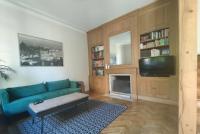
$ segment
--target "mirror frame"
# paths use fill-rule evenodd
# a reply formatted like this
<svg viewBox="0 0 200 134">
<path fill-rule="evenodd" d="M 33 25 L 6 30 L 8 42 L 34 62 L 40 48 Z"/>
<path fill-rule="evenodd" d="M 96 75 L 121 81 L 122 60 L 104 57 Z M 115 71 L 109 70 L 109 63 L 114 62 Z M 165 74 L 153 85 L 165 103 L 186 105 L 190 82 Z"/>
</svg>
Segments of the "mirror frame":
<svg viewBox="0 0 200 134">
<path fill-rule="evenodd" d="M 112 34 L 111 33 L 108 37 L 108 53 L 109 51 L 108 56 L 108 64 L 110 67 L 111 68 L 121 68 L 128 67 L 132 67 L 135 61 L 134 56 L 133 50 L 134 52 L 133 47 L 133 39 L 132 41 L 133 37 L 132 38 L 133 34 L 131 30 L 126 30 L 128 31 L 123 31 L 118 33 Z M 131 41 L 130 46 L 131 44 L 131 63 L 130 64 L 126 64 L 112 65 L 110 63 L 110 38 L 113 36 L 120 35 L 118 34 L 127 33 L 125 32 L 130 32 Z"/>
</svg>

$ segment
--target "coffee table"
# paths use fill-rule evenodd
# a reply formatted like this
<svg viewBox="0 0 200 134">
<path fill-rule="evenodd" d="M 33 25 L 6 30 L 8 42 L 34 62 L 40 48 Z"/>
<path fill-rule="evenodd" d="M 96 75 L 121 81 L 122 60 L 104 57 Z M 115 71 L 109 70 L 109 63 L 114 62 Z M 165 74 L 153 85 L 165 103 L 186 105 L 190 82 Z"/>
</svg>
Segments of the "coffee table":
<svg viewBox="0 0 200 134">
<path fill-rule="evenodd" d="M 82 103 L 88 102 L 88 98 L 89 96 L 88 94 L 80 93 L 74 93 L 70 94 L 54 98 L 46 100 L 45 99 L 42 103 L 36 104 L 33 103 L 29 104 L 28 109 L 29 114 L 32 116 L 33 122 L 31 123 L 35 123 L 34 122 L 35 117 L 40 117 L 41 119 L 41 134 L 43 133 L 44 124 L 43 123 L 43 118 L 44 116 L 53 112 L 65 109 L 68 107 L 72 106 L 76 106 Z"/>
</svg>

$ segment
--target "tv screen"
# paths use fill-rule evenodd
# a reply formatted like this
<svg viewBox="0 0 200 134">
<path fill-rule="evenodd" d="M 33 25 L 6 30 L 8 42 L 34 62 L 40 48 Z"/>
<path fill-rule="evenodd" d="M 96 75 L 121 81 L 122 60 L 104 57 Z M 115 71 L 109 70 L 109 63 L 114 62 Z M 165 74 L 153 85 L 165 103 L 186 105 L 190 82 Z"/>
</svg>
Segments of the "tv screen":
<svg viewBox="0 0 200 134">
<path fill-rule="evenodd" d="M 173 56 L 156 56 L 158 57 L 141 58 L 139 61 L 139 68 L 140 74 L 141 76 L 158 77 L 167 77 L 171 75 L 174 75 L 175 73 L 175 57 Z"/>
</svg>

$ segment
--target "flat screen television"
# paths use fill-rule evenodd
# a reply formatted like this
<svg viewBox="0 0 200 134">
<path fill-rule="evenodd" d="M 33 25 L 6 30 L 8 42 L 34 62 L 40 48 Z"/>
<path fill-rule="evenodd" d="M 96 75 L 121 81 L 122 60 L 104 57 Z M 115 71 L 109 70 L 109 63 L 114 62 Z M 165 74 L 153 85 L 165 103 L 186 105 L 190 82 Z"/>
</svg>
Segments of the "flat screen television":
<svg viewBox="0 0 200 134">
<path fill-rule="evenodd" d="M 175 57 L 173 56 L 159 56 L 155 57 L 141 58 L 139 61 L 139 68 L 140 74 L 141 76 L 154 77 L 169 77 L 171 75 L 175 75 Z"/>
</svg>

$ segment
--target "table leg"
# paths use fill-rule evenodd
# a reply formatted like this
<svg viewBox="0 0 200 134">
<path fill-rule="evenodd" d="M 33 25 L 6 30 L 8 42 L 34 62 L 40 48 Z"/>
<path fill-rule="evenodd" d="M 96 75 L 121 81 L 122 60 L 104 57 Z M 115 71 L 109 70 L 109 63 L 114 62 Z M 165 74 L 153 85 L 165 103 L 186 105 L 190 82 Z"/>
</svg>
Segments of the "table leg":
<svg viewBox="0 0 200 134">
<path fill-rule="evenodd" d="M 87 110 L 89 111 L 90 107 L 89 106 L 89 100 L 87 100 L 86 103 Z"/>
<path fill-rule="evenodd" d="M 42 116 L 41 118 L 41 134 L 43 134 L 44 124 L 44 120 Z"/>
<path fill-rule="evenodd" d="M 35 122 L 35 117 L 32 117 L 32 124 L 36 123 Z"/>
</svg>

